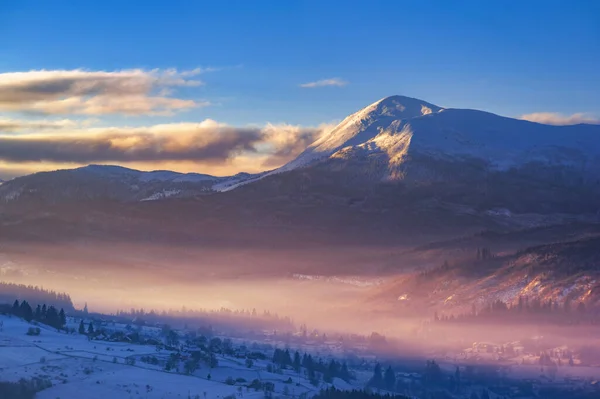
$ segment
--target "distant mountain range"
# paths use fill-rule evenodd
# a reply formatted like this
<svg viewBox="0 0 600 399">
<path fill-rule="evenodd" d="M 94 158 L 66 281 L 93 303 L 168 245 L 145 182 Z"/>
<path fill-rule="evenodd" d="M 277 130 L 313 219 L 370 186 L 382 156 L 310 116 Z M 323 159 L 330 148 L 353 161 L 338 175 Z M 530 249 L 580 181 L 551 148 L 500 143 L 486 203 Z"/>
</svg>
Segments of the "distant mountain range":
<svg viewBox="0 0 600 399">
<path fill-rule="evenodd" d="M 101 199 L 127 202 L 157 200 L 169 198 L 185 198 L 214 192 L 215 185 L 237 184 L 258 175 L 242 173 L 228 177 L 218 177 L 204 174 L 192 173 L 180 173 L 171 171 L 161 170 L 147 172 L 111 165 L 90 165 L 85 167 L 47 172 L 42 172 L 13 179 L 5 183 L 0 192 L 0 197 L 7 202 L 33 199 L 48 203 L 67 201 L 97 200 Z"/>
</svg>

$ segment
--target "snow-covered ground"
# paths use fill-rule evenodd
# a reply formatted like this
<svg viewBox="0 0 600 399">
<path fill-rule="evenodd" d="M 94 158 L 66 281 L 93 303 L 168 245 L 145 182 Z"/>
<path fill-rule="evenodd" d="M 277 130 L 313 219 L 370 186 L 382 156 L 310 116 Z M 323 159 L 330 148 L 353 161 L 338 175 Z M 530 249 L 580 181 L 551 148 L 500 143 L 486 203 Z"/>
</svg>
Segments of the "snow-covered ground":
<svg viewBox="0 0 600 399">
<path fill-rule="evenodd" d="M 217 354 L 218 365 L 212 368 L 202 362 L 197 370 L 188 375 L 184 371 L 184 363 L 196 349 L 183 345 L 180 352 L 171 351 L 161 346 L 108 341 L 108 335 L 91 340 L 84 334 L 60 332 L 42 324 L 29 323 L 19 318 L 0 315 L 0 382 L 14 382 L 24 379 L 40 378 L 52 385 L 36 395 L 38 399 L 96 398 L 133 399 L 185 398 L 212 399 L 240 397 L 251 398 L 265 398 L 265 391 L 251 387 L 253 381 L 272 385 L 275 398 L 310 398 L 318 391 L 331 385 L 321 381 L 314 386 L 303 371 L 298 373 L 291 369 L 276 369 L 271 360 L 274 348 L 285 347 L 274 337 L 252 342 L 240 337 L 231 339 L 233 354 L 244 349 L 241 356 Z M 479 342 L 468 348 L 448 352 L 433 354 L 444 373 L 452 375 L 457 366 L 464 368 L 469 365 L 495 365 L 503 369 L 503 375 L 512 380 L 537 380 L 538 384 L 576 386 L 594 390 L 593 382 L 600 379 L 600 368 L 581 365 L 578 358 L 574 358 L 575 368 L 564 363 L 551 369 L 539 365 L 539 355 L 525 352 L 520 342 L 509 343 L 517 352 L 511 357 L 499 355 L 493 348 L 498 348 L 507 343 Z M 373 374 L 373 365 L 381 359 L 367 351 L 360 352 L 360 363 L 349 363 L 354 379 L 347 382 L 335 377 L 333 385 L 342 390 L 363 389 Z M 352 351 L 348 352 L 332 341 L 299 344 L 289 350 L 310 353 L 318 359 L 359 359 Z M 108 334 L 136 332 L 146 340 L 164 341 L 164 331 L 156 326 L 133 327 L 110 319 L 95 320 L 94 324 Z M 253 356 L 253 364 L 248 364 L 245 355 L 250 352 L 264 355 L 265 361 Z M 176 353 L 183 357 L 172 367 L 166 367 L 166 362 Z M 79 319 L 68 318 L 67 328 L 78 330 Z M 41 328 L 38 336 L 26 335 L 31 327 Z M 423 366 L 413 364 L 415 375 L 419 377 Z M 189 333 L 193 330 L 178 331 L 180 338 Z M 85 320 L 85 325 L 89 325 L 90 320 Z M 566 350 L 566 346 L 555 349 Z"/>
<path fill-rule="evenodd" d="M 286 369 L 280 374 L 266 372 L 268 361 L 257 360 L 251 368 L 246 367 L 245 360 L 226 356 L 218 356 L 219 365 L 212 369 L 205 365 L 191 375 L 180 374 L 175 371 L 166 371 L 160 367 L 142 362 L 140 358 L 145 355 L 166 358 L 171 352 L 164 350 L 157 350 L 155 346 L 90 340 L 83 335 L 60 332 L 40 324 L 40 336 L 25 335 L 31 324 L 15 317 L 0 316 L 3 326 L 0 332 L 0 381 L 15 381 L 37 377 L 51 381 L 53 386 L 37 394 L 39 399 L 74 398 L 102 399 L 157 398 L 222 398 L 232 395 L 248 398 L 264 398 L 264 392 L 245 387 L 253 380 L 273 383 L 275 393 L 282 397 L 295 397 L 304 392 L 309 393 L 318 391 L 304 377 Z M 228 377 L 240 381 L 233 385 L 226 384 Z M 350 385 L 342 381 L 338 381 L 339 387 Z M 135 365 L 126 360 L 136 358 Z M 294 382 L 289 384 L 289 377 Z"/>
</svg>

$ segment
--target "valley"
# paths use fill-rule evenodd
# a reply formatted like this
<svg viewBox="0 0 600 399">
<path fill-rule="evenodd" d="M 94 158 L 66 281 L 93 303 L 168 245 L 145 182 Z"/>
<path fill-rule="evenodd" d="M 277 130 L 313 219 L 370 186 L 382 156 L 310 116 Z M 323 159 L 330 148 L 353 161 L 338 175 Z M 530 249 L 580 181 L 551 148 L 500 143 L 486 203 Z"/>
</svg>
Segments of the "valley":
<svg viewBox="0 0 600 399">
<path fill-rule="evenodd" d="M 416 99 L 392 95 L 348 117 L 285 166 L 262 173 L 222 177 L 165 171 L 139 171 L 105 164 L 35 174 L 9 180 L 0 186 L 0 278 L 7 283 L 36 285 L 71 294 L 75 305 L 66 332 L 81 320 L 103 330 L 103 336 L 43 330 L 40 342 L 22 336 L 26 323 L 4 317 L 6 364 L 0 365 L 2 381 L 16 381 L 23 376 L 41 378 L 48 387 L 38 394 L 39 398 L 70 397 L 78 390 L 91 390 L 98 397 L 132 398 L 203 397 L 318 397 L 320 390 L 371 390 L 417 397 L 463 398 L 486 393 L 491 398 L 575 395 L 595 395 L 598 366 L 586 354 L 596 343 L 600 286 L 597 250 L 600 237 L 596 153 L 597 125 L 548 126 L 471 110 L 445 109 Z M 242 347 L 256 346 L 264 358 L 246 366 L 248 357 L 219 352 L 219 366 L 192 373 L 164 369 L 169 362 L 188 358 L 195 350 L 189 339 L 177 348 L 159 349 L 142 342 L 166 343 L 164 319 L 141 323 L 136 315 L 123 316 L 122 309 L 156 309 L 157 314 L 182 307 L 189 309 L 265 309 L 293 320 L 283 331 L 246 329 L 237 312 L 226 329 L 213 333 Z M 326 361 L 346 362 L 354 378 L 316 383 L 313 376 L 283 366 L 274 374 L 271 359 L 276 348 L 309 353 Z M 178 337 L 190 337 L 207 324 L 206 314 L 185 317 L 183 312 L 169 322 Z M 394 387 L 372 386 L 373 370 L 378 363 L 394 368 Z M 133 332 L 145 338 L 135 345 L 112 338 Z M 17 363 L 13 348 L 31 351 L 31 362 Z M 308 325 L 334 339 L 322 339 L 299 328 Z M 88 304 L 99 314 L 83 317 L 78 309 Z M 463 373 L 466 385 L 461 387 L 454 373 Z"/>
</svg>

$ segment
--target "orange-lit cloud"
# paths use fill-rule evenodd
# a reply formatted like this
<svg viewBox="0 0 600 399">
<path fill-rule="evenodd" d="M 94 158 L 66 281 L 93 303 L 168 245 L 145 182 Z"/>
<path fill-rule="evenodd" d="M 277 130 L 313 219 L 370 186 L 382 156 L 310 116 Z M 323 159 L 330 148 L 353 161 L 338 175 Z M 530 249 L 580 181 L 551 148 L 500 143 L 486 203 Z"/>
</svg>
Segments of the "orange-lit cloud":
<svg viewBox="0 0 600 399">
<path fill-rule="evenodd" d="M 188 71 L 166 70 L 150 70 L 136 69 L 112 71 L 92 71 L 77 69 L 75 70 L 36 70 L 25 72 L 0 73 L 0 110 L 38 113 L 45 114 L 75 114 L 96 115 L 115 114 L 138 115 L 163 115 L 190 108 L 209 105 L 209 102 L 178 98 L 171 96 L 174 88 L 203 85 L 201 81 L 191 78 L 213 69 L 196 69 Z"/>
<path fill-rule="evenodd" d="M 264 158 L 261 164 L 265 168 L 272 168 L 280 166 L 294 158 L 309 146 L 310 144 L 318 139 L 320 135 L 331 130 L 336 125 L 327 124 L 323 124 L 314 129 L 308 129 L 293 125 L 275 125 L 269 124 L 263 129 L 264 139 L 272 147 L 268 157 Z"/>
<path fill-rule="evenodd" d="M 242 171 L 256 171 L 279 166 L 297 155 L 330 126 L 308 127 L 268 124 L 262 127 L 234 127 L 208 119 L 200 123 L 171 123 L 140 127 L 78 128 L 65 128 L 42 133 L 0 134 L 0 170 L 50 170 L 67 165 L 72 166 L 93 163 L 111 163 L 146 169 L 168 169 L 209 173 L 227 174 Z M 12 129 L 28 124 L 12 120 Z"/>
</svg>

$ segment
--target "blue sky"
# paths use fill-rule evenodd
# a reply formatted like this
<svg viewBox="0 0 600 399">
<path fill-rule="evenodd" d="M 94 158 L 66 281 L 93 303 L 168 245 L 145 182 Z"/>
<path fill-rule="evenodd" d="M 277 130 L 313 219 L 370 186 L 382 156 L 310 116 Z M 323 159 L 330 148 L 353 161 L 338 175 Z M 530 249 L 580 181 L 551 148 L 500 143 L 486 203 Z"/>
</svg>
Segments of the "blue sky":
<svg viewBox="0 0 600 399">
<path fill-rule="evenodd" d="M 175 68 L 184 72 L 199 67 L 214 67 L 220 70 L 199 75 L 203 85 L 177 88 L 177 98 L 211 102 L 210 106 L 192 108 L 166 116 L 108 113 L 94 119 L 99 126 L 122 124 L 133 126 L 180 122 L 199 122 L 208 118 L 234 126 L 271 123 L 313 126 L 338 120 L 380 98 L 395 94 L 416 97 L 444 107 L 475 108 L 513 117 L 538 112 L 600 116 L 600 2 L 592 1 L 352 1 L 37 1 L 0 2 L 0 74 L 36 70 L 64 70 L 115 71 L 138 68 L 145 70 Z M 303 88 L 298 85 L 330 78 L 340 78 L 347 85 Z M 11 118 L 25 118 L 16 109 L 4 114 Z"/>
</svg>

